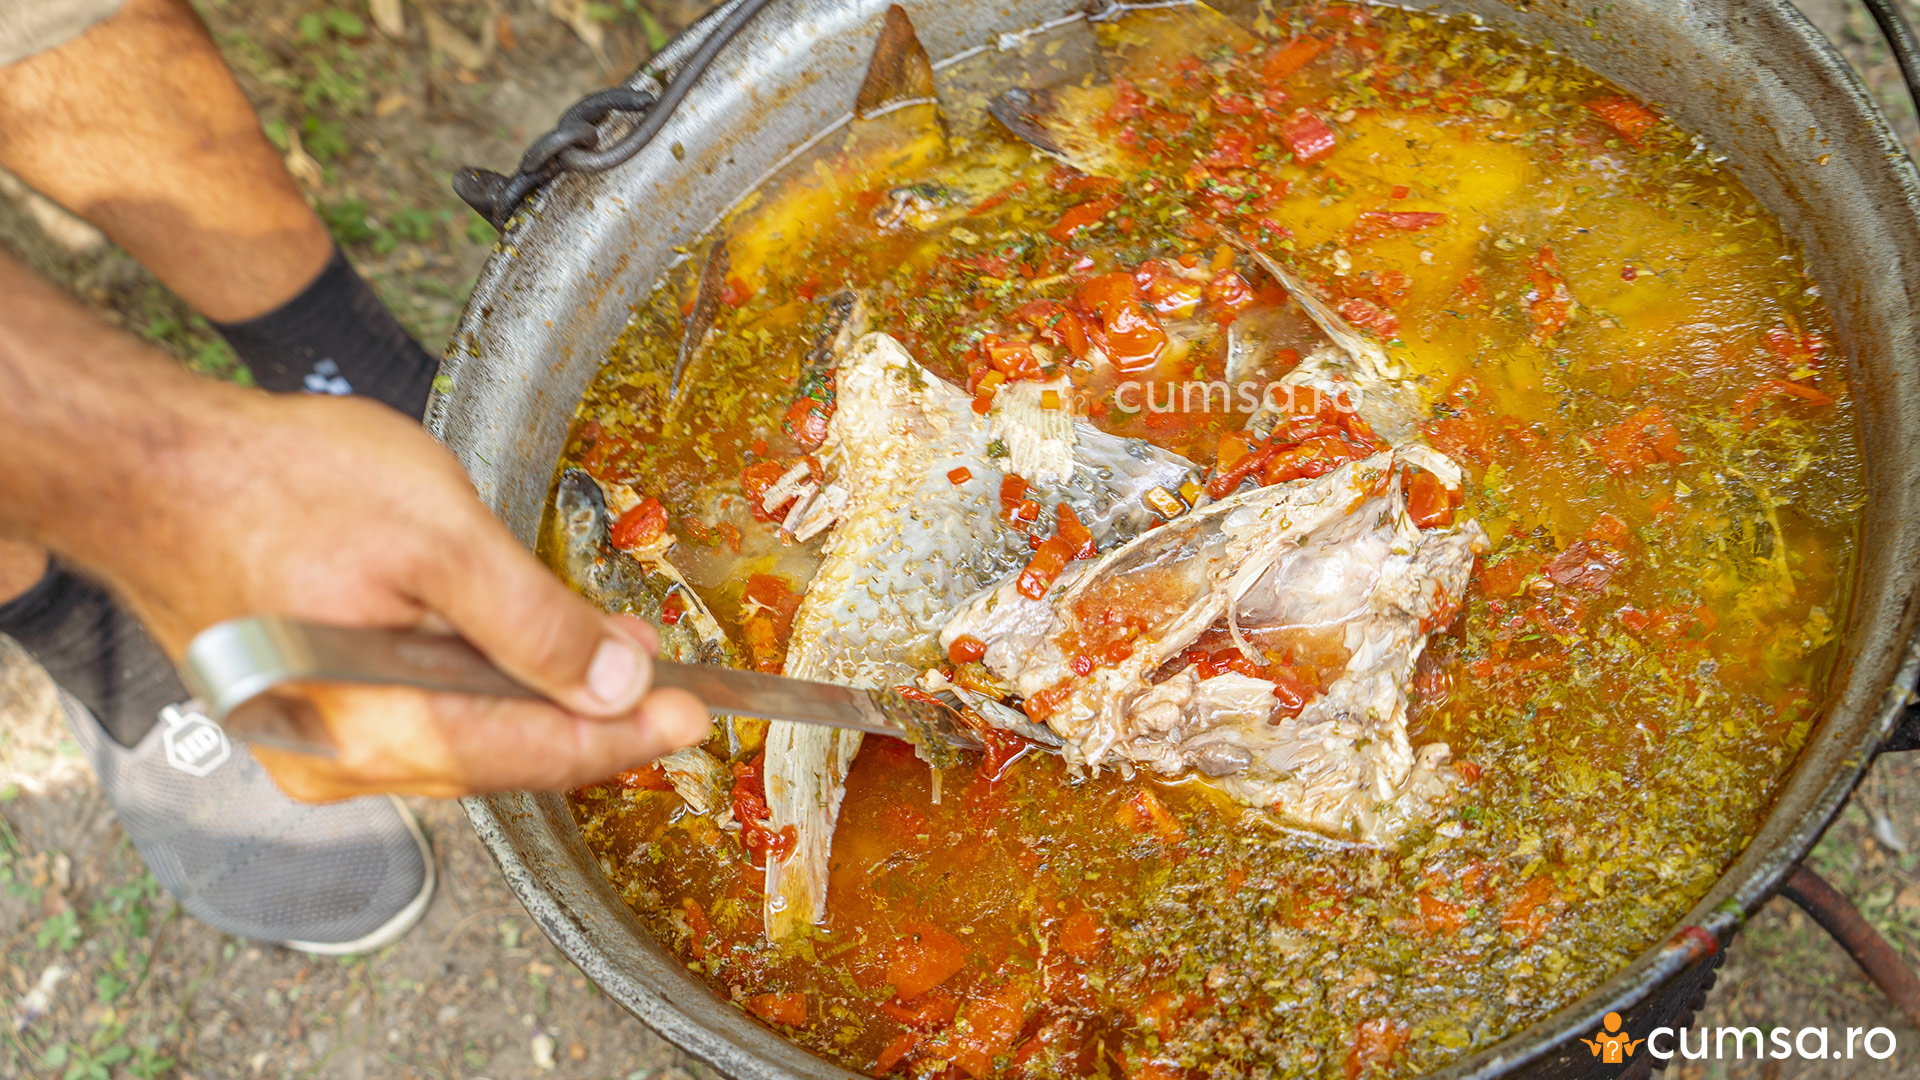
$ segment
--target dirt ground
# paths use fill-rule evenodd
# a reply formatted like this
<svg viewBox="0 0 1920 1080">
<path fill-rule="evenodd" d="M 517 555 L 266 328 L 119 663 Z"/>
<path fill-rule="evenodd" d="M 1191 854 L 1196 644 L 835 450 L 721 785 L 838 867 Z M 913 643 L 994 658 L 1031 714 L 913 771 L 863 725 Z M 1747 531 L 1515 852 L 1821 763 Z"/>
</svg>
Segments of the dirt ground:
<svg viewBox="0 0 1920 1080">
<path fill-rule="evenodd" d="M 129 847 L 73 742 L 50 710 L 50 685 L 9 640 L 0 644 L 0 1078 L 370 1078 L 676 1080 L 709 1075 L 601 995 L 548 944 L 505 886 L 455 803 L 414 801 L 436 849 L 442 884 L 423 923 L 401 942 L 374 955 L 324 960 L 227 938 L 181 916 Z M 366 0 L 196 0 L 289 165 L 350 254 L 414 332 L 435 351 L 445 342 L 494 235 L 450 193 L 446 177 L 464 163 L 504 167 L 579 94 L 616 81 L 707 5 L 701 0 L 404 0 L 398 35 L 376 27 Z M 1920 1032 L 1906 1026 L 1837 946 L 1783 899 L 1764 911 L 1739 938 L 1702 1021 L 1711 1025 L 1891 1027 L 1904 1045 L 1889 1063 L 1675 1064 L 1685 1080 L 1752 1075 L 1772 1079 L 1920 1074 Z M 206 325 L 96 233 L 0 174 L 0 241 L 110 317 L 212 376 L 247 377 Z M 1905 953 L 1920 951 L 1920 754 L 1884 757 L 1811 862 Z M 1920 146 L 1914 111 L 1865 11 L 1853 0 L 1797 0 L 1857 65 L 1911 145 Z"/>
</svg>

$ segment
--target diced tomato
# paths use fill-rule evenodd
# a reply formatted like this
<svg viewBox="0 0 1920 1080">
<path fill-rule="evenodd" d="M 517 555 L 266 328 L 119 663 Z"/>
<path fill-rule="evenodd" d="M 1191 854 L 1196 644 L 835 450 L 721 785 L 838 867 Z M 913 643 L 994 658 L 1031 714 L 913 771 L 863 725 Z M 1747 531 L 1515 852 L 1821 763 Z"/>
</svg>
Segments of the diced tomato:
<svg viewBox="0 0 1920 1080">
<path fill-rule="evenodd" d="M 1524 884 L 1502 912 L 1501 928 L 1529 942 L 1543 932 L 1551 918 L 1551 911 L 1546 907 L 1553 894 L 1553 885 L 1550 877 L 1544 873 L 1536 875 Z"/>
<path fill-rule="evenodd" d="M 1096 553 L 1094 537 L 1090 531 L 1080 520 L 1070 505 L 1062 503 L 1057 506 L 1057 536 L 1071 547 L 1073 560 L 1092 559 Z"/>
<path fill-rule="evenodd" d="M 1743 430 L 1752 431 L 1757 425 L 1756 412 L 1768 395 L 1797 398 L 1815 406 L 1833 405 L 1835 399 L 1830 395 L 1814 387 L 1781 379 L 1767 379 L 1758 383 L 1734 405 L 1734 415 L 1741 418 Z"/>
<path fill-rule="evenodd" d="M 1296 110 L 1280 123 L 1279 137 L 1298 163 L 1303 165 L 1315 163 L 1331 155 L 1336 147 L 1336 136 L 1318 116 L 1309 110 L 1302 108 Z"/>
<path fill-rule="evenodd" d="M 742 828 L 741 838 L 743 849 L 756 858 L 756 868 L 763 867 L 766 859 L 784 860 L 797 843 L 797 832 L 793 826 L 786 826 L 776 832 L 769 827 L 771 812 L 766 803 L 763 782 L 764 752 L 748 763 L 735 763 L 733 767 L 735 779 L 731 800 L 735 818 Z"/>
<path fill-rule="evenodd" d="M 1258 106 L 1252 99 L 1244 95 L 1222 91 L 1215 94 L 1212 99 L 1213 109 L 1227 115 L 1242 116 L 1249 115 L 1257 111 Z"/>
<path fill-rule="evenodd" d="M 1446 527 L 1453 523 L 1454 515 L 1447 488 L 1435 474 L 1423 469 L 1410 469 L 1406 481 L 1407 511 L 1414 524 L 1420 528 Z"/>
<path fill-rule="evenodd" d="M 901 1034 L 887 1045 L 876 1059 L 873 1072 L 876 1076 L 886 1074 L 899 1065 L 918 1044 L 922 1036 L 917 1032 L 910 1031 Z"/>
<path fill-rule="evenodd" d="M 1205 299 L 1212 307 L 1212 317 L 1223 325 L 1232 321 L 1239 313 L 1255 303 L 1255 293 L 1243 276 L 1229 269 L 1221 272 L 1206 284 L 1203 294 Z"/>
<path fill-rule="evenodd" d="M 651 543 L 664 533 L 667 522 L 667 514 L 659 500 L 652 497 L 647 497 L 620 516 L 608 535 L 614 547 L 624 550 L 638 548 Z"/>
<path fill-rule="evenodd" d="M 1047 235 L 1058 243 L 1067 243 L 1080 230 L 1097 223 L 1110 212 L 1119 206 L 1122 200 L 1117 194 L 1106 194 L 1095 197 L 1066 210 L 1056 224 L 1047 230 Z"/>
<path fill-rule="evenodd" d="M 986 647 L 982 640 L 972 635 L 961 635 L 955 639 L 948 648 L 949 661 L 955 664 L 969 663 L 980 660 L 985 655 Z"/>
<path fill-rule="evenodd" d="M 985 746 L 982 762 L 977 775 L 990 783 L 1002 779 L 1008 766 L 1021 757 L 1030 749 L 1030 743 L 1019 735 L 997 728 L 985 727 L 977 732 Z"/>
<path fill-rule="evenodd" d="M 1317 690 L 1296 679 L 1286 676 L 1271 677 L 1275 685 L 1274 694 L 1276 698 L 1275 712 L 1289 719 L 1298 716 L 1308 702 L 1317 694 Z"/>
<path fill-rule="evenodd" d="M 660 766 L 655 763 L 618 773 L 614 780 L 621 787 L 630 790 L 652 790 L 661 791 L 672 790 L 671 783 Z"/>
<path fill-rule="evenodd" d="M 1628 527 L 1621 519 L 1609 512 L 1603 512 L 1596 517 L 1593 525 L 1583 535 L 1583 539 L 1604 541 L 1610 544 L 1618 545 L 1625 541 L 1628 535 Z"/>
<path fill-rule="evenodd" d="M 1042 542 L 1028 564 L 1019 575 L 1016 585 L 1017 590 L 1029 599 L 1038 600 L 1042 598 L 1074 557 L 1074 548 L 1069 542 L 1055 536 Z"/>
<path fill-rule="evenodd" d="M 1150 828 L 1159 839 L 1168 843 L 1184 838 L 1186 830 L 1150 789 L 1142 787 L 1129 799 L 1120 806 L 1118 815 L 1122 824 L 1131 829 Z"/>
<path fill-rule="evenodd" d="M 1614 96 L 1587 102 L 1586 107 L 1597 115 L 1605 123 L 1634 145 L 1640 145 L 1641 136 L 1658 122 L 1659 117 L 1643 105 L 1625 97 Z"/>
<path fill-rule="evenodd" d="M 1058 939 L 1060 947 L 1071 955 L 1083 960 L 1090 960 L 1097 956 L 1104 946 L 1107 933 L 1106 927 L 1092 911 L 1084 907 L 1077 910 L 1062 921 Z"/>
<path fill-rule="evenodd" d="M 1077 295 L 1078 301 L 1099 320 L 1095 344 L 1100 344 L 1115 367 L 1124 373 L 1132 374 L 1150 369 L 1166 349 L 1169 338 L 1155 316 L 1141 302 L 1138 286 L 1134 276 L 1124 272 L 1113 272 L 1095 277 L 1082 286 Z"/>
<path fill-rule="evenodd" d="M 675 591 L 669 595 L 663 603 L 660 621 L 662 625 L 671 626 L 677 625 L 687 612 L 686 601 L 679 591 Z"/>
<path fill-rule="evenodd" d="M 1029 993 L 1017 983 L 1009 983 L 988 993 L 968 1000 L 966 1010 L 967 1030 L 956 1040 L 952 1062 L 977 1080 L 984 1080 L 994 1072 L 993 1059 L 1009 1053 L 1025 1021 Z"/>
<path fill-rule="evenodd" d="M 1596 432 L 1593 444 L 1595 451 L 1610 473 L 1629 475 L 1657 462 L 1678 463 L 1685 459 L 1678 449 L 1680 433 L 1659 407 L 1648 407 L 1633 414 L 1620 423 Z"/>
<path fill-rule="evenodd" d="M 1410 187 L 1406 185 L 1396 185 L 1390 190 L 1389 199 L 1393 201 L 1398 201 L 1403 200 L 1409 197 L 1411 193 Z"/>
<path fill-rule="evenodd" d="M 802 449 L 811 451 L 823 444 L 827 435 L 831 410 L 823 401 L 810 397 L 802 397 L 794 402 L 787 411 L 783 425 L 785 429 Z"/>
<path fill-rule="evenodd" d="M 789 471 L 791 466 L 776 460 L 764 460 L 750 465 L 742 471 L 740 479 L 743 490 L 749 502 L 749 509 L 755 518 L 765 521 L 777 520 L 784 507 L 763 508 L 764 497 L 777 481 Z"/>
<path fill-rule="evenodd" d="M 1389 1017 L 1378 1017 L 1361 1022 L 1356 1029 L 1353 1043 L 1343 1065 L 1347 1080 L 1356 1080 L 1376 1064 L 1385 1065 L 1397 1055 L 1407 1039 L 1407 1025 Z"/>
<path fill-rule="evenodd" d="M 1262 65 L 1262 77 L 1269 82 L 1279 81 L 1296 73 L 1326 48 L 1326 42 L 1312 38 L 1296 38 L 1268 55 Z"/>
<path fill-rule="evenodd" d="M 898 996 L 879 1005 L 879 1011 L 906 1026 L 919 1031 L 934 1031 L 950 1023 L 957 1013 L 960 1001 L 951 991 L 941 987 L 935 987 L 910 1001 Z"/>
<path fill-rule="evenodd" d="M 1430 892 L 1423 891 L 1418 894 L 1422 930 L 1431 935 L 1457 933 L 1466 923 L 1465 910 L 1459 905 L 1434 896 Z"/>
<path fill-rule="evenodd" d="M 1341 315 L 1356 327 L 1368 329 L 1383 337 L 1392 337 L 1399 329 L 1398 319 L 1391 311 L 1365 298 L 1355 297 L 1345 301 L 1339 309 Z"/>
<path fill-rule="evenodd" d="M 1397 211 L 1369 211 L 1360 215 L 1349 235 L 1349 244 L 1357 244 L 1396 232 L 1417 232 L 1447 224 L 1450 219 L 1447 214 L 1435 212 Z"/>
<path fill-rule="evenodd" d="M 1219 130 L 1214 133 L 1212 145 L 1203 161 L 1209 166 L 1222 169 L 1241 169 L 1250 167 L 1253 163 L 1253 141 L 1250 135 L 1240 131 Z"/>
<path fill-rule="evenodd" d="M 695 960 L 704 959 L 707 953 L 706 940 L 712 934 L 711 924 L 701 906 L 693 897 L 684 897 L 681 902 L 682 911 L 690 933 L 688 950 Z"/>
<path fill-rule="evenodd" d="M 1555 337 L 1567 326 L 1571 318 L 1573 300 L 1561 275 L 1557 257 L 1552 247 L 1542 247 L 1533 261 L 1531 272 L 1532 288 L 1526 295 L 1536 343 L 1543 344 Z"/>
<path fill-rule="evenodd" d="M 745 1003 L 747 1010 L 769 1023 L 792 1027 L 805 1025 L 807 1012 L 807 999 L 804 993 L 795 992 L 782 994 L 774 993 L 761 994 L 749 998 Z"/>
<path fill-rule="evenodd" d="M 968 468 L 963 466 L 950 470 L 946 475 L 952 485 L 961 486 L 971 480 L 972 474 Z"/>
<path fill-rule="evenodd" d="M 724 280 L 719 297 L 720 301 L 730 307 L 738 307 L 744 304 L 753 294 L 752 290 L 739 276 L 729 276 Z"/>
<path fill-rule="evenodd" d="M 958 973 L 966 964 L 966 949 L 957 938 L 931 923 L 907 923 L 904 935 L 895 942 L 892 948 L 886 976 L 900 998 L 909 1001 L 926 993 Z"/>
</svg>

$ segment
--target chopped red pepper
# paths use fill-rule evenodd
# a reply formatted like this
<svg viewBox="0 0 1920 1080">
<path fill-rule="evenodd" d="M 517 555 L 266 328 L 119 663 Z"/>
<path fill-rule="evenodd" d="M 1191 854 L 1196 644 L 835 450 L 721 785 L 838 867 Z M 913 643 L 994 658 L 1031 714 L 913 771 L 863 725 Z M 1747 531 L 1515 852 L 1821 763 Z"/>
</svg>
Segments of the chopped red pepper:
<svg viewBox="0 0 1920 1080">
<path fill-rule="evenodd" d="M 1096 554 L 1094 538 L 1090 531 L 1080 520 L 1070 505 L 1062 503 L 1057 506 L 1057 536 L 1071 547 L 1074 560 L 1092 559 Z"/>
<path fill-rule="evenodd" d="M 748 998 L 745 1004 L 748 1011 L 770 1023 L 793 1027 L 805 1025 L 807 1012 L 807 999 L 804 993 L 795 992 L 782 994 L 762 994 Z"/>
<path fill-rule="evenodd" d="M 1011 522 L 1024 502 L 1029 501 L 1025 498 L 1030 484 L 1018 475 L 1008 474 L 1003 477 L 1000 487 L 999 497 L 1003 519 Z"/>
<path fill-rule="evenodd" d="M 808 450 L 817 449 L 826 440 L 831 409 L 826 403 L 811 397 L 802 397 L 794 402 L 787 411 L 783 426 L 801 448 Z"/>
<path fill-rule="evenodd" d="M 610 531 L 610 540 L 614 547 L 624 550 L 629 550 L 649 544 L 664 533 L 667 521 L 667 514 L 659 500 L 649 496 L 623 513 Z"/>
<path fill-rule="evenodd" d="M 1016 588 L 1022 595 L 1034 600 L 1041 599 L 1058 578 L 1073 557 L 1073 547 L 1066 541 L 1054 536 L 1042 542 L 1031 560 L 1018 577 Z"/>
<path fill-rule="evenodd" d="M 1336 146 L 1336 136 L 1319 117 L 1307 109 L 1297 109 L 1281 123 L 1279 136 L 1297 162 L 1303 165 L 1315 163 L 1331 155 Z"/>
<path fill-rule="evenodd" d="M 1645 106 L 1626 97 L 1614 96 L 1587 102 L 1586 107 L 1598 115 L 1600 119 L 1634 145 L 1640 145 L 1642 135 L 1658 122 L 1659 117 Z"/>
</svg>

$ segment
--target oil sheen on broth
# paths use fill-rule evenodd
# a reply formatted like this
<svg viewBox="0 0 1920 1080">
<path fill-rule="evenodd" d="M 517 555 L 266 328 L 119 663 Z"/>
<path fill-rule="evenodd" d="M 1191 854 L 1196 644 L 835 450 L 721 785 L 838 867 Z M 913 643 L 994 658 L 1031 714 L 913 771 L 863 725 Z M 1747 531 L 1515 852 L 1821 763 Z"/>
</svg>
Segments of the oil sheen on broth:
<svg viewBox="0 0 1920 1080">
<path fill-rule="evenodd" d="M 935 776 L 902 742 L 870 737 L 853 764 L 832 845 L 826 922 L 778 943 L 763 932 L 763 860 L 784 841 L 744 820 L 762 813 L 756 725 L 714 735 L 733 821 L 691 812 L 656 768 L 576 791 L 573 810 L 606 871 L 644 924 L 717 992 L 826 1058 L 871 1075 L 1192 1077 L 1413 1075 L 1492 1044 L 1579 996 L 1664 934 L 1748 841 L 1807 736 L 1847 607 L 1862 477 L 1844 367 L 1818 294 L 1776 223 L 1705 146 L 1588 70 L 1483 28 L 1384 8 L 1293 6 L 1256 40 L 1191 7 L 1078 24 L 942 71 L 940 101 L 854 122 L 747 200 L 725 225 L 730 257 L 714 331 L 692 358 L 677 406 L 665 394 L 705 247 L 641 309 L 581 405 L 564 462 L 626 492 L 614 541 L 666 552 L 748 665 L 777 672 L 824 539 L 783 543 L 780 518 L 749 507 L 820 442 L 834 387 L 809 355 L 843 293 L 933 375 L 987 399 L 1024 379 L 1068 377 L 1060 408 L 1188 458 L 1215 478 L 1262 450 L 1243 409 L 1189 383 L 1274 381 L 1326 340 L 1249 253 L 1271 254 L 1415 376 L 1418 436 L 1465 468 L 1464 502 L 1428 512 L 1475 518 L 1490 536 L 1457 617 L 1433 634 L 1412 680 L 1411 742 L 1450 745 L 1462 784 L 1436 816 L 1374 846 L 1282 826 L 1202 781 L 1080 774 L 1012 739 Z M 986 100 L 1014 85 L 1052 86 L 1051 107 L 1110 167 L 1084 173 L 1038 152 L 986 117 Z M 1310 695 L 1330 674 L 1293 655 L 1274 659 Z M 1205 497 L 1190 483 L 1169 515 Z"/>
</svg>

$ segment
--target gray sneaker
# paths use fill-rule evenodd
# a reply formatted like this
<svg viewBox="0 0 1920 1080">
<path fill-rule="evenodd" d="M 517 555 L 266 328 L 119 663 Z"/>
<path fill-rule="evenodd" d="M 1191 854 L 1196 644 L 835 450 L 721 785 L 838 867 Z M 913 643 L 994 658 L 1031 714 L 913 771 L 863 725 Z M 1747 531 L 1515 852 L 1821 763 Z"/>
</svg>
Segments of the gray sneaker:
<svg viewBox="0 0 1920 1080">
<path fill-rule="evenodd" d="M 398 939 L 421 918 L 437 879 L 432 853 L 414 817 L 399 800 L 379 795 L 314 806 L 286 797 L 246 747 L 233 742 L 190 703 L 163 708 L 160 721 L 131 749 L 116 742 L 78 699 L 60 693 L 70 729 L 87 754 L 120 821 L 157 879 L 192 916 L 221 931 L 310 953 L 340 955 L 374 951 Z"/>
</svg>

